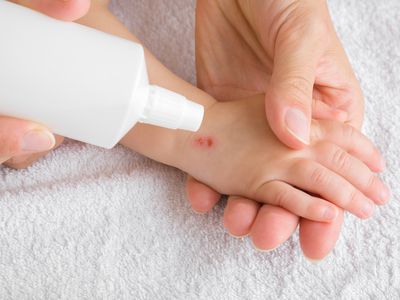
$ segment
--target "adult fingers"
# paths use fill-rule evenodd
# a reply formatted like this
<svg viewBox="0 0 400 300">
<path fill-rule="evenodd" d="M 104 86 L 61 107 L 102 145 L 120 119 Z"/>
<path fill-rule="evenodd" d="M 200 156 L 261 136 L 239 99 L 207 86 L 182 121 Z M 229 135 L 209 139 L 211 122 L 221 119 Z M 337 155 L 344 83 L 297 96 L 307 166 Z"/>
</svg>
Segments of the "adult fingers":
<svg viewBox="0 0 400 300">
<path fill-rule="evenodd" d="M 55 144 L 55 138 L 47 129 L 39 125 L 27 121 L 5 117 L 0 117 L 0 156 L 3 162 L 14 156 L 30 154 L 36 152 L 41 152 L 49 150 L 53 148 Z"/>
<path fill-rule="evenodd" d="M 320 119 L 333 120 L 341 122 L 343 122 L 347 121 L 348 117 L 348 113 L 347 112 L 343 110 L 337 109 L 327 104 L 321 100 L 320 100 L 313 98 L 312 105 L 312 118 L 315 119 Z"/>
<path fill-rule="evenodd" d="M 186 189 L 189 201 L 191 205 L 193 210 L 199 213 L 205 213 L 209 211 L 217 204 L 220 199 L 221 195 L 214 190 L 190 176 L 188 176 L 186 185 Z"/>
<path fill-rule="evenodd" d="M 257 250 L 266 252 L 273 250 L 290 238 L 290 237 L 296 229 L 299 222 L 299 217 L 281 207 L 264 204 L 259 210 L 255 220 L 250 231 L 250 235 L 253 245 Z M 314 250 L 311 246 L 311 250 Z"/>
<path fill-rule="evenodd" d="M 31 8 L 44 13 L 55 18 L 68 21 L 73 21 L 78 19 L 84 16 L 88 11 L 90 7 L 90 0 L 16 0 L 12 1 Z"/>
<path fill-rule="evenodd" d="M 11 168 L 16 169 L 24 169 L 30 166 L 36 161 L 45 156 L 49 153 L 49 151 L 45 151 L 45 152 L 36 153 L 32 154 L 17 156 L 14 157 L 5 162 L 4 165 Z M 56 141 L 55 146 L 51 149 L 53 150 L 59 147 L 62 143 L 64 139 L 63 137 L 56 135 L 55 137 Z"/>
<path fill-rule="evenodd" d="M 337 216 L 332 222 L 328 223 L 316 222 L 305 219 L 301 219 L 299 223 L 300 225 L 299 235 L 300 239 L 300 244 L 304 254 L 307 258 L 313 261 L 319 261 L 326 257 L 330 253 L 334 247 L 339 237 L 343 220 L 343 210 L 339 209 L 339 212 Z"/>
<path fill-rule="evenodd" d="M 316 78 L 317 65 L 323 53 L 325 45 L 321 43 L 319 28 L 324 28 L 320 24 L 306 20 L 299 27 L 298 18 L 288 19 L 281 27 L 276 37 L 274 55 L 273 59 L 274 65 L 271 79 L 268 87 L 266 91 L 266 114 L 271 128 L 279 139 L 285 144 L 292 148 L 298 149 L 302 148 L 309 143 L 310 135 L 310 127 L 312 112 L 313 90 Z"/>
<path fill-rule="evenodd" d="M 257 213 L 261 205 L 257 202 L 252 200 L 240 197 L 230 196 L 228 200 L 226 208 L 225 206 L 223 222 L 224 220 L 224 227 L 226 228 L 230 235 L 237 237 L 242 237 L 248 235 L 250 231 L 252 225 L 257 215 Z"/>
</svg>

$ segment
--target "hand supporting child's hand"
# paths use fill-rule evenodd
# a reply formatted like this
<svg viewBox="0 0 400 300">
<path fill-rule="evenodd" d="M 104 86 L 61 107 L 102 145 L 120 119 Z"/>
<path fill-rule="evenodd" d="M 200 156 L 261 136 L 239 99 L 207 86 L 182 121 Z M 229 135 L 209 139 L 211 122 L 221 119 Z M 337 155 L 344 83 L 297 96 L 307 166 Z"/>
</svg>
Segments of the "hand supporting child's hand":
<svg viewBox="0 0 400 300">
<path fill-rule="evenodd" d="M 229 1 L 224 0 L 210 1 L 205 0 L 197 2 L 196 48 L 198 85 L 219 100 L 228 100 L 268 92 L 266 99 L 268 120 L 281 140 L 289 145 L 298 146 L 298 141 L 285 130 L 284 115 L 287 105 L 295 103 L 309 115 L 310 109 L 314 118 L 327 118 L 345 121 L 360 130 L 363 113 L 363 99 L 359 84 L 333 27 L 325 1 Z M 302 219 L 280 208 L 269 205 L 260 206 L 250 199 L 229 196 L 223 222 L 230 233 L 238 235 L 248 235 L 263 249 L 272 249 L 284 242 L 292 233 L 300 221 L 300 240 L 304 254 L 312 259 L 322 259 L 331 251 L 339 235 L 342 219 L 341 215 L 334 222 L 327 224 Z M 188 180 L 188 191 L 192 207 L 196 210 L 204 212 L 210 210 L 219 199 L 219 195 L 211 189 L 192 179 Z M 311 87 L 314 100 L 311 105 Z M 336 110 L 336 106 L 344 111 Z"/>
</svg>

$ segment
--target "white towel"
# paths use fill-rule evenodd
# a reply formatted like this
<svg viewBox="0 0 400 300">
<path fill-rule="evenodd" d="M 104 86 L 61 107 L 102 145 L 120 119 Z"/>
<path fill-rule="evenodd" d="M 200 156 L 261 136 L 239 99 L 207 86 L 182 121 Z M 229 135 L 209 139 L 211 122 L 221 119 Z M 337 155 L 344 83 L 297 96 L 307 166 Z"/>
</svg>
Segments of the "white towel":
<svg viewBox="0 0 400 300">
<path fill-rule="evenodd" d="M 21 172 L 0 167 L 0 299 L 294 299 L 395 299 L 400 297 L 400 207 L 397 201 L 400 174 L 399 155 L 400 108 L 398 99 L 400 92 L 400 0 L 338 0 L 329 2 L 335 24 L 363 87 L 366 97 L 366 120 L 365 131 L 382 150 L 388 162 L 388 169 L 383 177 L 392 187 L 394 196 L 390 204 L 377 210 L 376 215 L 370 221 L 362 221 L 347 215 L 341 237 L 333 253 L 322 263 L 315 265 L 304 260 L 299 249 L 297 234 L 281 247 L 269 254 L 254 251 L 247 239 L 234 239 L 224 231 L 221 221 L 224 205 L 223 201 L 208 215 L 198 215 L 192 212 L 187 202 L 184 190 L 185 174 L 119 147 L 110 151 L 70 141 L 30 168 Z M 114 0 L 112 10 L 171 69 L 191 82 L 195 82 L 193 29 L 194 21 L 194 0 Z"/>
</svg>

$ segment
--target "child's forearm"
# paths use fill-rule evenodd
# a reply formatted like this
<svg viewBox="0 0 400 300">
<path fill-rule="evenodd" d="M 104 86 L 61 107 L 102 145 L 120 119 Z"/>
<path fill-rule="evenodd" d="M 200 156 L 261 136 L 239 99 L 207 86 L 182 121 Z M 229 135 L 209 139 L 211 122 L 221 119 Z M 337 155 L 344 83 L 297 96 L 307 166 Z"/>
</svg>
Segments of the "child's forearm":
<svg viewBox="0 0 400 300">
<path fill-rule="evenodd" d="M 151 158 L 170 165 L 175 165 L 175 151 L 181 141 L 185 139 L 186 133 L 178 130 L 170 130 L 143 124 L 137 124 L 121 141 L 122 144 Z M 215 101 L 212 97 L 176 76 L 163 65 L 145 48 L 146 58 L 150 82 L 181 94 L 191 100 L 206 106 L 212 105 Z M 78 22 L 98 29 L 139 43 L 138 39 L 125 28 L 120 21 L 105 8 L 94 5 L 88 15 Z"/>
</svg>

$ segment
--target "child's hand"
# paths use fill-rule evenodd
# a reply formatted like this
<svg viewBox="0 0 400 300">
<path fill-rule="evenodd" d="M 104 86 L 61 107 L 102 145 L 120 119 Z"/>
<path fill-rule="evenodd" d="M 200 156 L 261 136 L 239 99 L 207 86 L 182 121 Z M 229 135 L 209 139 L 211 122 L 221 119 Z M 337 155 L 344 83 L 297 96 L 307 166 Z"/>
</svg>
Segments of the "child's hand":
<svg viewBox="0 0 400 300">
<path fill-rule="evenodd" d="M 303 150 L 292 150 L 285 146 L 276 138 L 263 117 L 264 111 L 263 96 L 254 99 L 245 101 L 241 100 L 227 103 L 217 103 L 208 109 L 203 125 L 199 132 L 190 136 L 181 148 L 177 149 L 176 157 L 172 164 L 187 172 L 195 178 L 223 194 L 242 196 L 262 202 L 281 206 L 299 216 L 317 221 L 329 221 L 335 218 L 338 211 L 335 205 L 347 210 L 361 218 L 368 218 L 373 214 L 374 204 L 383 204 L 389 199 L 389 190 L 372 172 L 380 169 L 382 159 L 379 153 L 369 140 L 351 127 L 334 121 L 314 121 L 312 128 L 312 144 Z"/>
</svg>

